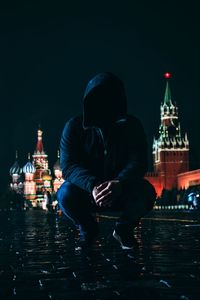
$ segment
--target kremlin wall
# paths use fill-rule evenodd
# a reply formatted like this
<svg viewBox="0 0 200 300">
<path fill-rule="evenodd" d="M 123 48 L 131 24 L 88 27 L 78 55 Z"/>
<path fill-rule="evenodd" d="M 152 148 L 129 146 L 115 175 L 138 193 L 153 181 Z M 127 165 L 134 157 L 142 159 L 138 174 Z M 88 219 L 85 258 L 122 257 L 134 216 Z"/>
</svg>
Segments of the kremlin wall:
<svg viewBox="0 0 200 300">
<path fill-rule="evenodd" d="M 148 172 L 145 177 L 150 182 L 154 185 L 158 197 L 160 197 L 163 190 L 170 190 L 175 189 L 179 190 L 183 189 L 187 189 L 192 186 L 196 186 L 200 185 L 200 169 L 190 171 L 189 166 L 189 141 L 186 133 L 182 133 L 181 129 L 181 125 L 179 121 L 178 107 L 174 101 L 172 101 L 171 92 L 169 83 L 170 73 L 165 73 L 166 82 L 166 86 L 164 95 L 164 99 L 160 107 L 160 124 L 158 134 L 153 143 L 153 162 L 154 172 Z M 37 133 L 37 142 L 35 150 L 31 158 L 29 153 L 28 161 L 22 169 L 18 163 L 16 153 L 16 161 L 10 169 L 10 173 L 12 180 L 10 185 L 11 189 L 19 193 L 23 194 L 26 199 L 31 201 L 33 206 L 42 206 L 42 202 L 44 201 L 44 193 L 48 191 L 52 194 L 57 192 L 58 189 L 64 181 L 62 177 L 62 171 L 60 167 L 59 152 L 57 161 L 54 166 L 54 173 L 52 174 L 48 166 L 48 156 L 44 150 L 42 138 L 42 131 L 40 128 Z M 22 175 L 24 172 L 24 179 Z"/>
</svg>

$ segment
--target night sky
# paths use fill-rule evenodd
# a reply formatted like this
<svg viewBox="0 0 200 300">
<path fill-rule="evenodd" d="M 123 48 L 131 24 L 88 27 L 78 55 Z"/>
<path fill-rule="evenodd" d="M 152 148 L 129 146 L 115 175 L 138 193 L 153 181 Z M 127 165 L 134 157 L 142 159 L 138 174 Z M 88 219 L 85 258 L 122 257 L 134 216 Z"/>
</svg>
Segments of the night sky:
<svg viewBox="0 0 200 300">
<path fill-rule="evenodd" d="M 27 152 L 33 153 L 35 147 L 38 124 L 42 124 L 44 148 L 49 156 L 50 166 L 57 160 L 56 155 L 62 130 L 65 123 L 70 117 L 81 112 L 83 92 L 87 81 L 95 74 L 102 71 L 110 71 L 116 74 L 124 81 L 128 98 L 129 113 L 136 115 L 143 123 L 149 141 L 149 157 L 151 157 L 151 151 L 153 135 L 158 133 L 158 127 L 160 123 L 160 103 L 163 99 L 165 86 L 165 81 L 163 74 L 167 71 L 172 73 L 170 84 L 172 92 L 172 100 L 178 103 L 182 132 L 187 131 L 190 142 L 191 153 L 191 168 L 200 168 L 200 140 L 199 135 L 200 93 L 199 89 L 200 69 L 200 31 L 199 10 L 195 2 L 190 1 L 185 4 L 181 1 L 108 1 L 27 1 L 15 1 L 15 6 L 10 2 L 0 10 L 0 95 L 1 107 L 0 186 L 2 191 L 9 179 L 9 169 L 15 160 L 15 149 L 19 151 L 19 161 L 22 166 L 27 162 Z"/>
</svg>

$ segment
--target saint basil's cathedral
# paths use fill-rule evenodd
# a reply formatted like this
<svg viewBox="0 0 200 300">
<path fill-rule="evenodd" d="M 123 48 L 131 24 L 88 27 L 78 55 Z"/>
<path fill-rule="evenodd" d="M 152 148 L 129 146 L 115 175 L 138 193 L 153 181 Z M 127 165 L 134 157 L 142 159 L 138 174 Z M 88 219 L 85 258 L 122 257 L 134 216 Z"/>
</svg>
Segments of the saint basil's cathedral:
<svg viewBox="0 0 200 300">
<path fill-rule="evenodd" d="M 160 123 L 158 137 L 153 140 L 153 160 L 154 172 L 148 172 L 145 177 L 150 182 L 154 185 L 158 197 L 161 196 L 163 189 L 167 190 L 178 189 L 186 189 L 192 186 L 200 185 L 200 169 L 191 171 L 189 171 L 189 141 L 186 133 L 182 134 L 178 113 L 178 108 L 175 102 L 172 101 L 171 92 L 169 83 L 170 73 L 165 73 L 166 85 L 164 99 L 160 107 Z M 52 177 L 51 172 L 48 166 L 48 155 L 45 153 L 42 140 L 42 131 L 40 128 L 37 133 L 37 144 L 31 161 L 29 153 L 28 161 L 24 167 L 20 168 L 16 157 L 16 161 L 9 171 L 12 178 L 11 189 L 23 194 L 26 199 L 31 201 L 33 206 L 39 206 L 44 199 L 43 195 L 45 191 L 49 191 L 51 193 L 56 192 L 64 181 L 59 160 L 59 151 L 58 154 L 58 159 L 54 166 L 54 176 Z M 22 172 L 25 176 L 26 179 L 22 180 Z"/>
<path fill-rule="evenodd" d="M 17 152 L 16 155 L 16 161 L 10 169 L 10 174 L 12 178 L 12 181 L 10 185 L 11 189 L 19 193 L 23 194 L 26 200 L 30 200 L 33 206 L 34 207 L 39 206 L 43 206 L 45 192 L 56 193 L 58 189 L 64 181 L 62 177 L 62 172 L 60 167 L 59 150 L 57 160 L 53 167 L 54 171 L 54 178 L 52 177 L 51 172 L 48 165 L 48 156 L 44 150 L 42 138 L 43 133 L 41 129 L 38 129 L 37 134 L 37 141 L 36 148 L 32 157 L 32 161 L 30 158 L 30 153 L 28 156 L 28 161 L 23 168 L 20 167 L 17 158 Z M 24 174 L 24 180 L 23 177 L 23 172 Z"/>
</svg>

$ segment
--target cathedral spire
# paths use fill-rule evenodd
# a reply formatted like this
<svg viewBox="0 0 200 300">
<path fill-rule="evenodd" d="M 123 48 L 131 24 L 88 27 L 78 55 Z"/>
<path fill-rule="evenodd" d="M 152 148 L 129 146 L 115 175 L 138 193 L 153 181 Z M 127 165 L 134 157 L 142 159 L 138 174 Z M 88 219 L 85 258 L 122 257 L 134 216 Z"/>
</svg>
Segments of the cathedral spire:
<svg viewBox="0 0 200 300">
<path fill-rule="evenodd" d="M 172 104 L 171 96 L 171 92 L 168 79 L 172 76 L 171 75 L 170 73 L 165 73 L 165 77 L 167 81 L 166 82 L 166 86 L 164 98 L 164 104 L 168 105 L 166 106 L 171 106 Z"/>
<path fill-rule="evenodd" d="M 38 140 L 37 138 L 37 143 L 35 152 L 38 153 L 44 153 L 44 149 L 42 139 L 42 135 L 43 133 L 39 125 L 39 128 L 37 132 L 37 136 Z"/>
<path fill-rule="evenodd" d="M 171 106 L 172 104 L 171 96 L 171 92 L 169 84 L 169 83 L 167 80 L 166 86 L 164 98 L 164 104 L 168 105 L 166 106 Z"/>
<path fill-rule="evenodd" d="M 175 128 L 178 124 L 176 124 L 178 119 L 178 109 L 176 105 L 172 103 L 171 90 L 170 88 L 168 79 L 172 76 L 171 75 L 170 73 L 165 73 L 166 85 L 164 97 L 164 101 L 161 104 L 161 124 L 167 126 L 171 126 L 172 124 Z"/>
</svg>

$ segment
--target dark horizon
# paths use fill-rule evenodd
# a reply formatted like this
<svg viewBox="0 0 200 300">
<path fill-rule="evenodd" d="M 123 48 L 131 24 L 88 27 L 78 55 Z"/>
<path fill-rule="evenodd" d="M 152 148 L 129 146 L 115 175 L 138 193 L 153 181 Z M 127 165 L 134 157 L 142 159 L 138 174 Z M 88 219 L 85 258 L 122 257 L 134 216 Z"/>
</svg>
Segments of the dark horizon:
<svg viewBox="0 0 200 300">
<path fill-rule="evenodd" d="M 128 112 L 137 116 L 142 121 L 148 138 L 149 148 L 150 170 L 151 168 L 151 151 L 153 136 L 157 135 L 160 122 L 160 104 L 163 100 L 165 87 L 164 73 L 168 71 L 172 74 L 170 85 L 172 93 L 172 101 L 177 101 L 182 132 L 187 132 L 190 144 L 191 169 L 200 168 L 200 142 L 198 136 L 199 100 L 199 62 L 200 44 L 198 38 L 199 25 L 198 10 L 192 3 L 188 7 L 184 4 L 179 5 L 168 0 L 168 6 L 162 3 L 140 3 L 134 4 L 130 1 L 119 2 L 115 1 L 101 2 L 101 6 L 93 6 L 80 1 L 67 3 L 59 2 L 55 7 L 53 2 L 42 1 L 39 5 L 32 1 L 21 1 L 15 6 L 1 8 L 0 15 L 1 66 L 0 70 L 1 124 L 1 156 L 0 185 L 2 190 L 10 179 L 9 170 L 15 160 L 15 150 L 19 151 L 19 163 L 26 164 L 28 151 L 32 154 L 35 148 L 37 129 L 40 123 L 43 130 L 44 148 L 49 156 L 50 168 L 55 161 L 61 133 L 64 125 L 68 118 L 81 112 L 81 103 L 85 86 L 88 80 L 97 73 L 103 71 L 111 71 L 121 78 L 125 85 L 128 101 Z"/>
</svg>

